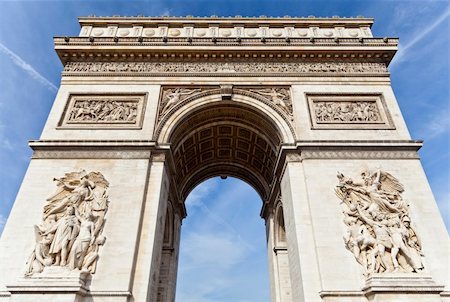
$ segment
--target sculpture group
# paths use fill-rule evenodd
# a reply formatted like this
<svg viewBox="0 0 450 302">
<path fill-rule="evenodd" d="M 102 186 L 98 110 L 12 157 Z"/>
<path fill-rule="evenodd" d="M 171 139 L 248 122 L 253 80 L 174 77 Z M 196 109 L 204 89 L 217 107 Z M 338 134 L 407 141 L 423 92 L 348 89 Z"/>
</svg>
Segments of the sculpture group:
<svg viewBox="0 0 450 302">
<path fill-rule="evenodd" d="M 122 101 L 97 101 L 76 101 L 69 115 L 69 122 L 136 122 L 138 107 L 138 102 Z"/>
<path fill-rule="evenodd" d="M 376 105 L 374 102 L 315 102 L 315 117 L 317 122 L 334 122 L 332 123 L 341 122 L 377 122 L 381 121 L 380 114 Z"/>
<path fill-rule="evenodd" d="M 337 195 L 342 201 L 342 207 L 344 215 L 344 222 L 348 228 L 344 238 L 347 249 L 351 251 L 356 259 L 363 267 L 365 276 L 373 273 L 394 272 L 418 272 L 423 270 L 421 244 L 415 231 L 412 227 L 409 212 L 409 205 L 401 196 L 404 189 L 397 179 L 387 172 L 380 170 L 370 171 L 366 168 L 361 174 L 361 180 L 355 181 L 341 173 L 337 175 L 339 183 L 335 190 Z"/>
<path fill-rule="evenodd" d="M 66 267 L 72 270 L 76 269 L 94 274 L 100 245 L 103 245 L 106 239 L 102 234 L 105 221 L 105 217 L 108 207 L 108 200 L 107 189 L 109 184 L 100 172 L 87 172 L 83 171 L 66 173 L 64 177 L 56 179 L 58 188 L 57 192 L 49 198 L 44 206 L 41 225 L 34 225 L 36 241 L 35 247 L 27 262 L 27 266 L 25 275 L 29 276 L 43 271 L 45 267 L 54 266 Z"/>
</svg>

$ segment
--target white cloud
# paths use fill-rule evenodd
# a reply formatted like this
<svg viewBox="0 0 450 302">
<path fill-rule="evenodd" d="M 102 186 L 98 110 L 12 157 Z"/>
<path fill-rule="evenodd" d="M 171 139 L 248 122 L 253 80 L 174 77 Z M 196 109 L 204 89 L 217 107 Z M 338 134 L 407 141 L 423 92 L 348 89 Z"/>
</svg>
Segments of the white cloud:
<svg viewBox="0 0 450 302">
<path fill-rule="evenodd" d="M 213 178 L 206 181 L 202 183 L 196 187 L 190 193 L 187 198 L 185 202 L 186 206 L 189 207 L 193 208 L 199 206 L 201 201 L 204 199 L 215 190 L 218 184 L 217 179 Z"/>
<path fill-rule="evenodd" d="M 450 6 L 432 23 L 427 27 L 423 29 L 419 32 L 419 31 L 414 33 L 414 38 L 406 44 L 402 46 L 401 43 L 399 50 L 394 59 L 390 65 L 391 70 L 392 69 L 407 58 L 409 49 L 425 37 L 445 21 L 450 15 Z"/>
<path fill-rule="evenodd" d="M 431 120 L 427 122 L 427 124 L 423 127 L 419 133 L 419 136 L 426 139 L 426 140 L 430 140 L 443 134 L 449 132 L 450 128 L 450 115 L 448 110 L 441 110 L 436 113 Z"/>
<path fill-rule="evenodd" d="M 160 15 L 160 16 L 165 17 L 171 16 L 171 12 L 170 9 L 167 9 L 163 11 Z"/>
<path fill-rule="evenodd" d="M 245 247 L 246 246 L 241 246 L 234 236 L 224 232 L 216 233 L 190 233 L 187 238 L 183 242 L 183 252 L 187 260 L 187 264 L 184 269 L 214 268 L 216 270 L 225 270 L 244 260 L 247 253 Z"/>
<path fill-rule="evenodd" d="M 43 76 L 37 71 L 29 64 L 26 62 L 19 56 L 4 45 L 4 44 L 0 43 L 0 52 L 2 52 L 8 56 L 12 61 L 12 62 L 20 68 L 27 73 L 34 79 L 43 85 L 51 91 L 57 91 L 58 89 L 55 85 Z"/>
<path fill-rule="evenodd" d="M 10 140 L 5 136 L 5 125 L 0 122 L 0 142 L 1 142 L 0 146 L 0 150 L 7 150 L 11 151 L 14 150 L 14 147 Z"/>
<path fill-rule="evenodd" d="M 268 300 L 268 292 L 267 288 L 260 290 L 251 290 L 267 286 L 267 274 L 264 226 L 258 215 L 260 203 L 259 197 L 253 189 L 243 182 L 230 177 L 225 181 L 215 178 L 208 180 L 196 187 L 189 197 L 188 217 L 183 225 L 181 241 L 177 293 L 177 301 L 190 302 L 219 302 L 232 301 L 239 302 Z"/>
</svg>

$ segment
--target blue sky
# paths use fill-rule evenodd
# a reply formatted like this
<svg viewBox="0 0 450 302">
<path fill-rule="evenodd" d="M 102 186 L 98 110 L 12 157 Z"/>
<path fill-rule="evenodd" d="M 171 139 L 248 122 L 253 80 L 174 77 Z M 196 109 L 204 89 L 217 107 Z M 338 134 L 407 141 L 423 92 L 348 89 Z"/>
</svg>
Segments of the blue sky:
<svg viewBox="0 0 450 302">
<path fill-rule="evenodd" d="M 372 29 L 375 36 L 400 37 L 400 49 L 391 65 L 392 85 L 413 139 L 425 139 L 425 144 L 420 153 L 424 168 L 448 229 L 450 228 L 450 182 L 449 173 L 450 133 L 449 56 L 450 52 L 449 5 L 447 1 L 289 1 L 227 0 L 191 1 L 0 1 L 0 211 L 0 231 L 2 230 L 30 160 L 31 152 L 27 145 L 27 140 L 39 138 L 59 85 L 62 66 L 53 49 L 52 36 L 79 35 L 78 16 L 135 15 L 256 16 L 310 16 L 363 16 L 376 18 Z M 261 203 L 256 193 L 242 182 L 230 178 L 224 181 L 212 178 L 195 189 L 187 201 L 188 217 L 183 223 L 182 244 L 179 272 L 178 301 L 268 301 L 264 223 L 258 216 Z M 196 246 L 209 252 L 207 257 L 198 257 L 193 252 Z M 197 283 L 210 285 L 197 287 Z"/>
</svg>

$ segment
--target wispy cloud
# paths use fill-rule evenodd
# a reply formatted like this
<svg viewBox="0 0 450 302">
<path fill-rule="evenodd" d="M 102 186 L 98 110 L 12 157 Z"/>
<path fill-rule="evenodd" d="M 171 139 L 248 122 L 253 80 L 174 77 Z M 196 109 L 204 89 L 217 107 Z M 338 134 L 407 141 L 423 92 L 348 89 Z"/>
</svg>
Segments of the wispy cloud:
<svg viewBox="0 0 450 302">
<path fill-rule="evenodd" d="M 450 115 L 449 111 L 444 109 L 436 113 L 430 121 L 423 127 L 419 133 L 419 136 L 430 140 L 441 135 L 450 131 Z"/>
<path fill-rule="evenodd" d="M 58 90 L 58 88 L 51 82 L 43 76 L 37 71 L 29 64 L 26 62 L 19 56 L 4 45 L 4 44 L 0 43 L 0 52 L 4 53 L 5 54 L 11 59 L 13 63 L 27 73 L 34 79 L 49 89 L 49 90 L 54 92 Z"/>
<path fill-rule="evenodd" d="M 242 261 L 247 253 L 244 247 L 238 246 L 234 237 L 224 232 L 220 232 L 220 234 L 214 233 L 190 233 L 188 237 L 184 240 L 184 244 L 183 248 L 185 256 L 190 261 L 183 268 L 184 270 L 189 269 L 196 269 L 208 267 L 224 270 Z M 198 251 L 202 251 L 200 258 Z M 221 250 L 220 254 L 216 253 Z"/>
<path fill-rule="evenodd" d="M 5 126 L 0 120 L 0 142 L 1 142 L 0 146 L 0 150 L 6 150 L 10 151 L 14 150 L 13 144 L 11 142 L 6 136 L 5 133 Z M 1 101 L 0 104 L 1 106 Z"/>
<path fill-rule="evenodd" d="M 427 27 L 420 31 L 415 33 L 415 37 L 402 47 L 400 44 L 400 48 L 392 63 L 390 65 L 391 69 L 393 68 L 403 61 L 404 61 L 408 54 L 409 49 L 424 38 L 435 29 L 445 21 L 450 15 L 450 7 L 448 7 L 436 20 Z"/>
<path fill-rule="evenodd" d="M 171 12 L 170 9 L 166 9 L 160 14 L 162 17 L 166 17 L 171 16 Z"/>
<path fill-rule="evenodd" d="M 217 178 L 210 179 L 201 184 L 192 191 L 186 203 L 189 217 L 184 222 L 180 252 L 179 281 L 177 285 L 177 301 L 197 302 L 254 301 L 268 300 L 268 290 L 253 291 L 248 289 L 259 288 L 267 284 L 267 272 L 264 227 L 258 216 L 260 203 L 257 193 L 248 185 L 236 179 L 230 177 L 225 182 Z"/>
</svg>

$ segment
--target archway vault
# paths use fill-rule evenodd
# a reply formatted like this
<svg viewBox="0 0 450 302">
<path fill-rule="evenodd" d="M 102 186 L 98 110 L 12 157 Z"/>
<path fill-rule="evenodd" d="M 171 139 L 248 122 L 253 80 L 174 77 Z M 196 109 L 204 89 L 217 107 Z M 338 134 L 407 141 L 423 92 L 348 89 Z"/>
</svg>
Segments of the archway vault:
<svg viewBox="0 0 450 302">
<path fill-rule="evenodd" d="M 157 128 L 159 144 L 170 144 L 172 153 L 175 172 L 174 180 L 177 184 L 180 196 L 184 200 L 192 189 L 205 179 L 216 176 L 232 176 L 245 181 L 255 188 L 263 200 L 268 198 L 274 175 L 274 171 L 278 154 L 282 144 L 294 142 L 294 133 L 287 116 L 267 100 L 253 97 L 251 93 L 242 93 L 238 90 L 234 90 L 232 95 L 224 98 L 223 89 L 215 89 L 207 93 L 200 93 L 197 98 L 186 98 L 168 112 Z"/>
</svg>

